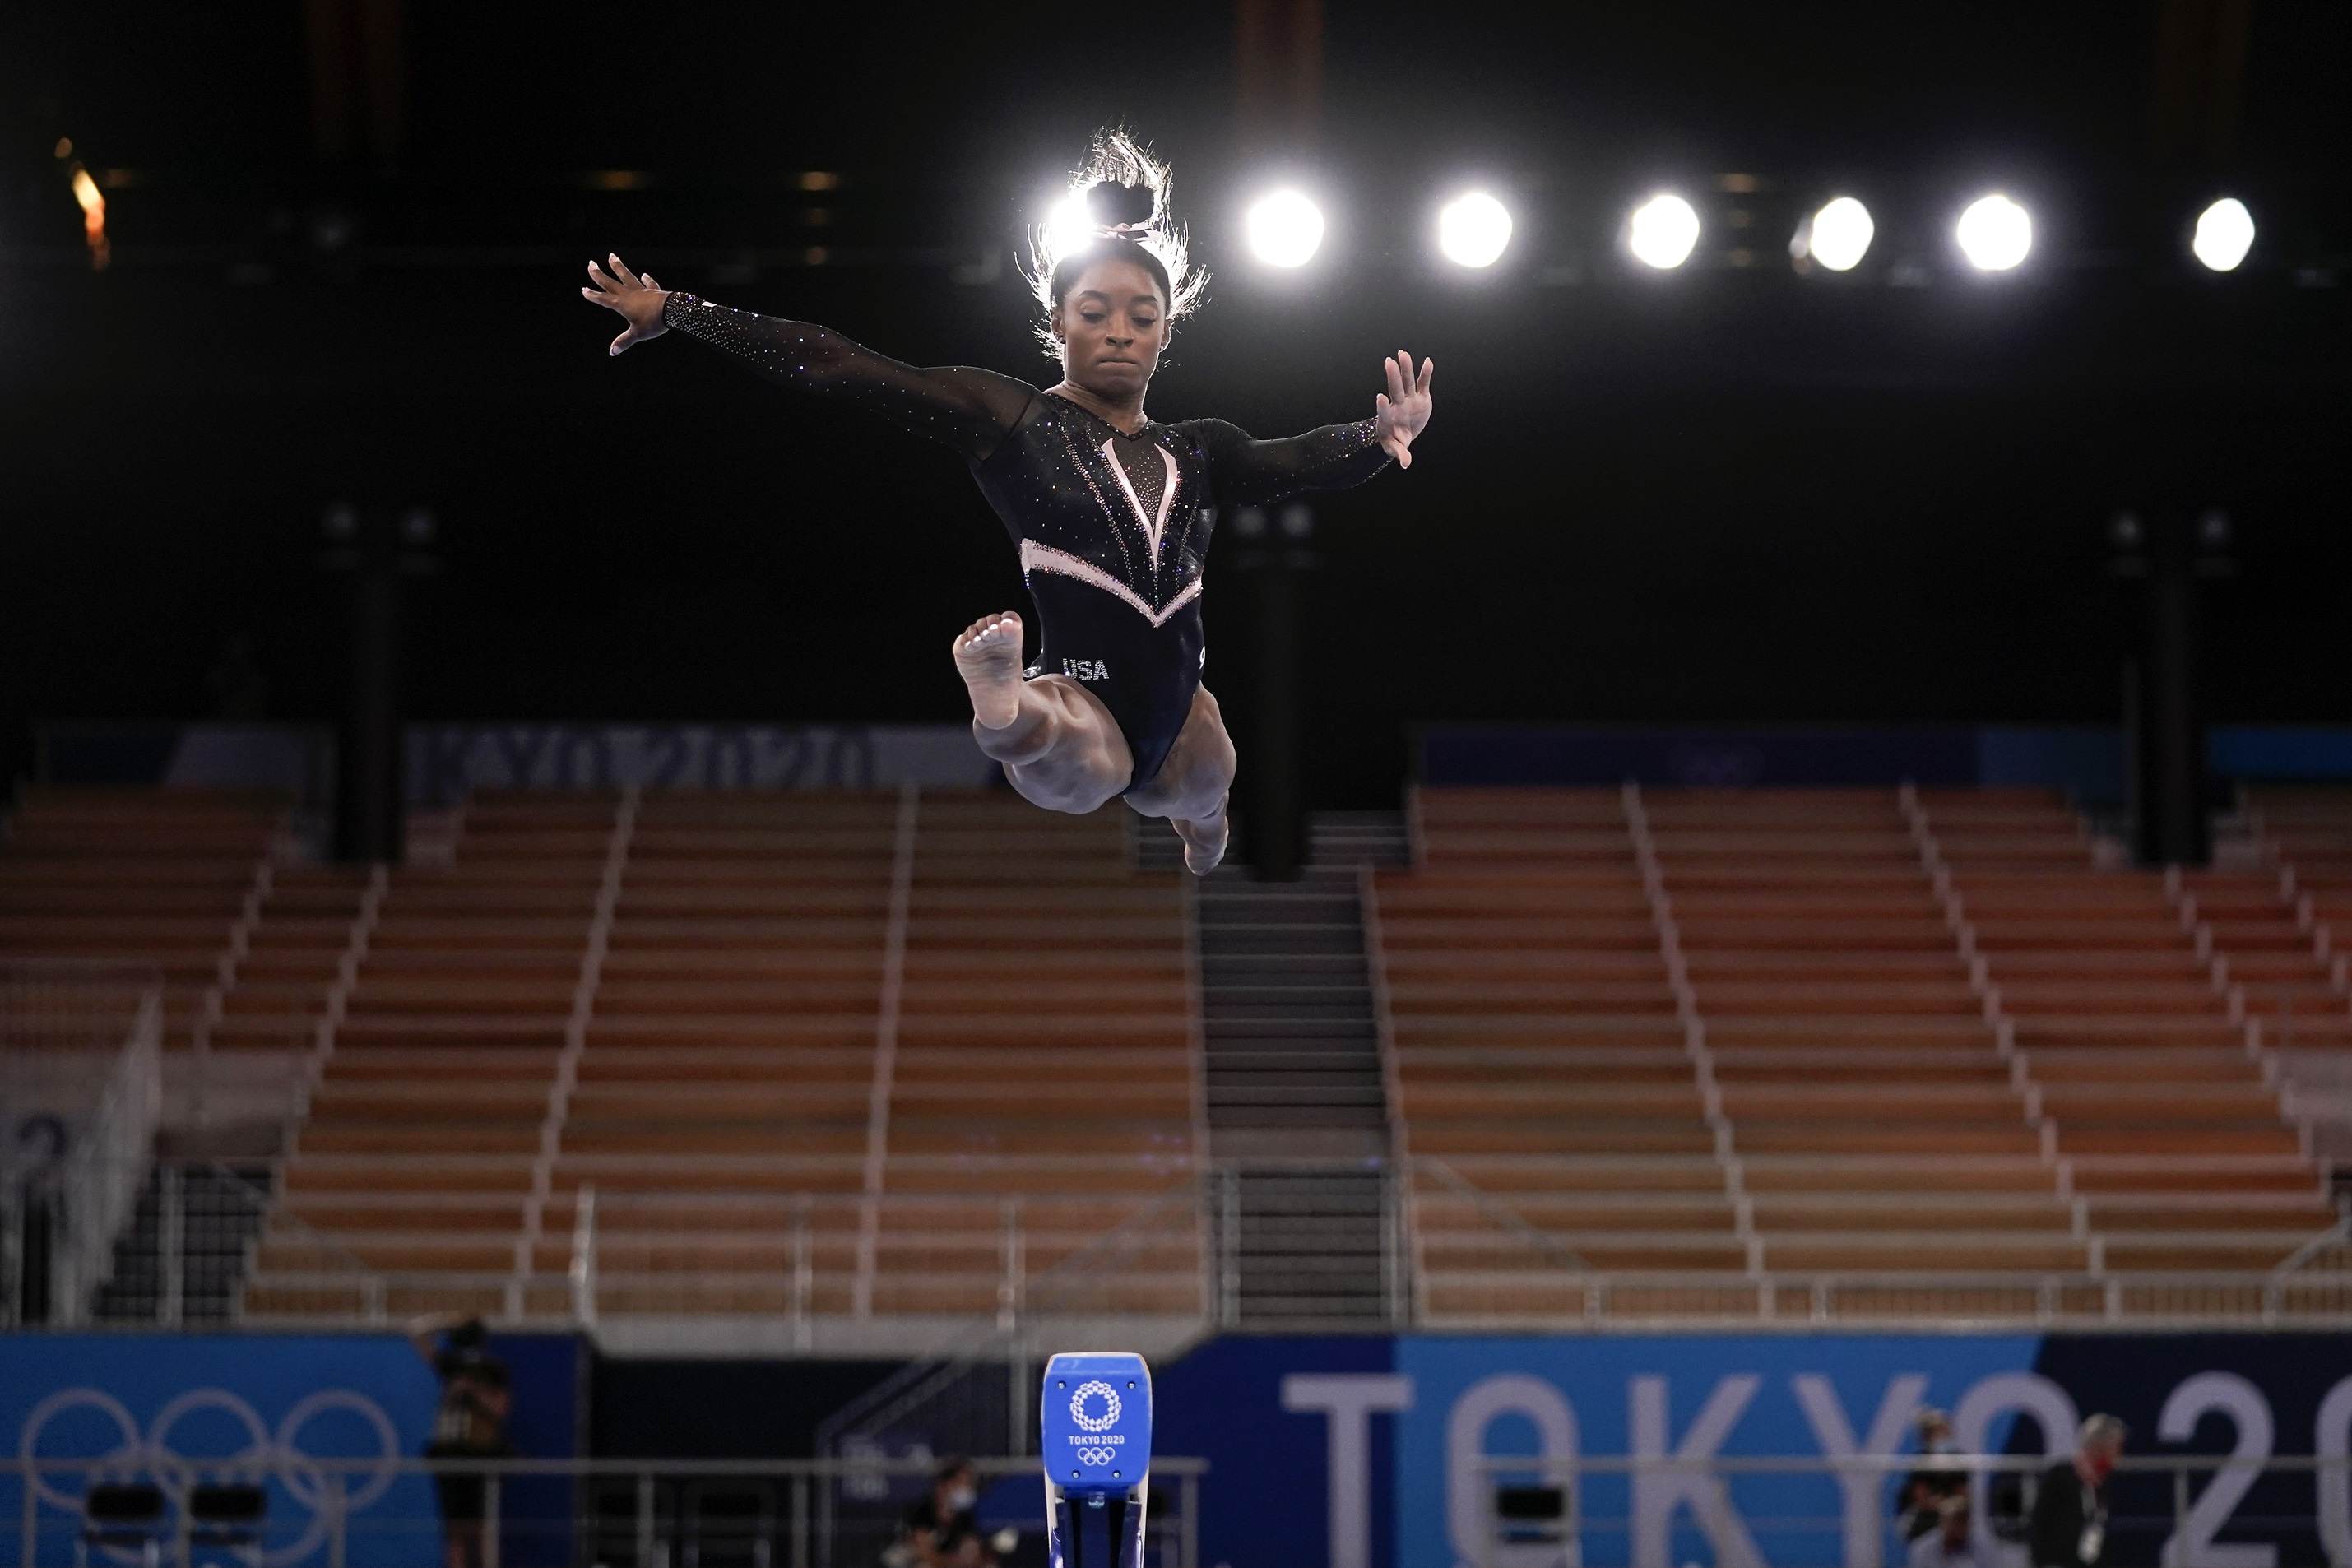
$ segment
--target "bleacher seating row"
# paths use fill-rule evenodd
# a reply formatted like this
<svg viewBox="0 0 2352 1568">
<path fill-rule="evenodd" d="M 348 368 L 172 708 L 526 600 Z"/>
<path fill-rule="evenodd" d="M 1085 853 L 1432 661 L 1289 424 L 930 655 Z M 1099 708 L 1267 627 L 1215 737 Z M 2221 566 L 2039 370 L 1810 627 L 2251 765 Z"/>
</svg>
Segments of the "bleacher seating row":
<svg viewBox="0 0 2352 1568">
<path fill-rule="evenodd" d="M 288 802 L 262 795 L 28 790 L 0 843 L 0 957 L 111 956 L 163 971 L 172 1047 L 282 1059 L 305 1091 L 243 1300 L 252 1317 L 465 1308 L 522 1314 L 985 1314 L 1127 1225 L 1114 1267 L 1064 1270 L 1094 1309 L 1199 1316 L 1205 1309 L 1202 1065 L 1184 883 L 1129 864 L 1123 809 L 1059 818 L 1003 795 L 481 795 L 456 814 L 447 858 L 371 872 L 300 865 L 289 851 Z M 2078 1311 L 2263 1276 L 2337 1220 L 2326 1171 L 2280 1103 L 2281 1061 L 2352 1048 L 2352 991 L 2332 932 L 2352 929 L 2352 805 L 2343 795 L 2258 793 L 2245 839 L 2213 870 L 2168 877 L 2112 868 L 2074 811 L 2042 793 L 1911 791 L 1419 791 L 1412 805 L 1418 863 L 1372 879 L 1370 906 L 1399 1168 L 1408 1173 L 1416 1304 L 1428 1322 L 1520 1321 L 1609 1315 Z"/>
<path fill-rule="evenodd" d="M 1201 1149 L 1184 903 L 1175 873 L 1130 869 L 1120 807 L 1081 820 L 1039 814 L 1009 796 L 482 796 L 463 810 L 446 866 L 414 865 L 375 879 L 271 864 L 285 802 L 33 792 L 0 862 L 0 930 L 20 955 L 101 949 L 167 963 L 173 979 L 174 1043 L 226 1051 L 285 1049 L 310 1086 L 246 1291 L 248 1313 L 352 1312 L 372 1290 L 385 1310 L 571 1311 L 580 1194 L 593 1189 L 597 1304 L 613 1311 L 969 1312 L 996 1310 L 1006 1284 L 1007 1205 L 1019 1206 L 1019 1277 L 1032 1280 L 1144 1208 L 1154 1212 L 1148 1241 L 1125 1241 L 1108 1305 L 1198 1316 L 1203 1271 L 1197 1216 L 1155 1201 L 1192 1178 Z M 89 920 L 61 930 L 59 909 L 88 909 Z"/>
<path fill-rule="evenodd" d="M 1375 898 L 1394 1054 L 1396 1140 L 1415 1161 L 1416 1277 L 1429 1318 L 1507 1319 L 1599 1310 L 1591 1275 L 1673 1277 L 1713 1311 L 1727 1293 L 1705 1279 L 1892 1284 L 1933 1275 L 2014 1279 L 2029 1303 L 2044 1280 L 2152 1284 L 2273 1269 L 2337 1218 L 2323 1175 L 2282 1110 L 2259 1012 L 2283 997 L 2302 1049 L 2352 1044 L 2352 1002 L 2274 868 L 2169 878 L 2100 868 L 2083 825 L 2054 796 L 2009 792 L 1583 792 L 1428 790 L 1416 802 L 1420 866 L 1378 877 Z M 1661 1283 L 1619 1289 L 1612 1310 L 1655 1310 Z M 1811 1313 L 1820 1293 L 1809 1283 L 1767 1310 Z M 2298 848 L 2346 834 L 2341 805 Z"/>
</svg>

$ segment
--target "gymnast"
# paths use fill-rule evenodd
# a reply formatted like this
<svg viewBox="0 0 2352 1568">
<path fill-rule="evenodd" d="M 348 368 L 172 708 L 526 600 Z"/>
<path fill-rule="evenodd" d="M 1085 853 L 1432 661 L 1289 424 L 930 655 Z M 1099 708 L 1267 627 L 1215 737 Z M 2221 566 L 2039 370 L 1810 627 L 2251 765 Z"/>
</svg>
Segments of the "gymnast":
<svg viewBox="0 0 2352 1568">
<path fill-rule="evenodd" d="M 1169 218 L 1170 171 L 1122 131 L 1100 132 L 1073 184 L 1092 223 L 1075 245 L 1039 228 L 1024 268 L 1044 318 L 1035 333 L 1064 378 L 1048 389 L 975 366 L 911 367 L 814 324 L 721 307 L 632 271 L 614 254 L 582 293 L 627 320 L 611 355 L 675 329 L 726 351 L 771 381 L 851 403 L 958 451 L 1013 539 L 1040 623 L 1040 657 L 1024 668 L 1022 617 L 1010 611 L 981 617 L 953 638 L 952 658 L 971 694 L 975 739 L 1024 797 L 1045 809 L 1086 815 L 1118 795 L 1139 815 L 1170 818 L 1192 873 L 1205 876 L 1224 856 L 1235 754 L 1214 698 L 1203 685 L 1202 559 L 1218 510 L 1360 484 L 1390 463 L 1411 467 L 1410 447 L 1430 420 L 1433 363 L 1402 352 L 1383 363 L 1386 384 L 1370 417 L 1264 442 L 1217 418 L 1163 424 L 1143 415 L 1144 394 L 1175 321 L 1197 308 L 1207 278 L 1187 265 L 1184 230 Z"/>
</svg>

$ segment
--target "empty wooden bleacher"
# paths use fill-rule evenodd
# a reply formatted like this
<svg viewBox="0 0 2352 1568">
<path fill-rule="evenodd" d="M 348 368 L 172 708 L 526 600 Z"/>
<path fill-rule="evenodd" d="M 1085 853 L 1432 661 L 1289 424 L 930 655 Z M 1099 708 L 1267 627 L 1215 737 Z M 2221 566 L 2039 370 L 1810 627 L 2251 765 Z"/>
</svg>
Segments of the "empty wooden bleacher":
<svg viewBox="0 0 2352 1568">
<path fill-rule="evenodd" d="M 1198 1315 L 1204 1307 L 1198 1215 L 1161 1194 L 1189 1188 L 1198 1157 L 1196 1069 L 1181 895 L 1173 875 L 1139 876 L 1128 865 L 1123 815 L 1056 819 L 1008 797 L 649 795 L 639 800 L 482 796 L 464 812 L 451 868 L 394 872 L 284 1184 L 287 1196 L 247 1296 L 254 1311 L 337 1310 L 315 1278 L 322 1253 L 345 1252 L 392 1280 L 393 1310 L 432 1305 L 568 1316 L 583 1216 L 593 1226 L 594 1310 L 620 1314 L 990 1314 L 1003 1305 L 1008 1273 L 1051 1283 L 1056 1265 L 1150 1209 L 1150 1228 L 1117 1243 L 1123 1265 L 1090 1305 Z"/>
<path fill-rule="evenodd" d="M 2292 979 L 2305 1016 L 2325 1015 L 2327 980 L 2280 931 L 2294 921 L 2235 885 L 2102 868 L 2081 821 L 2055 797 L 2029 792 L 1423 790 L 1415 803 L 1421 864 L 1375 883 L 1402 1146 L 1415 1158 L 1416 1237 L 1424 1308 L 1437 1320 L 1816 1311 L 1822 1281 L 1854 1310 L 1907 1316 L 1963 1310 L 2100 1310 L 2104 1282 L 2266 1270 L 2334 1220 L 2334 1212 L 2214 973 L 2212 949 L 2246 948 L 2249 975 Z M 1746 1300 L 1704 1274 L 1712 1266 L 1755 1287 Z M 1979 1277 L 1983 1285 L 1905 1286 L 1937 1275 Z"/>
<path fill-rule="evenodd" d="M 184 1049 L 194 1042 L 211 997 L 226 981 L 235 933 L 291 811 L 290 798 L 268 793 L 188 789 L 69 787 L 26 784 L 0 844 L 0 958 L 93 961 L 153 970 L 164 983 L 165 1047 Z"/>
<path fill-rule="evenodd" d="M 1396 1142 L 1412 1159 L 1416 1267 L 1431 1312 L 1472 1311 L 1516 1274 L 1516 1289 L 1548 1289 L 1528 1278 L 1575 1268 L 1736 1273 L 1747 1260 L 1638 862 L 1622 797 L 1616 792 L 1425 791 L 1417 801 L 1425 863 L 1412 873 L 1381 873 L 1374 886 L 1383 986 L 1393 1039 Z M 1581 1310 L 1550 1290 L 1553 1310 Z"/>
<path fill-rule="evenodd" d="M 469 804 L 450 866 L 414 866 L 392 873 L 281 1176 L 281 1201 L 257 1249 L 245 1300 L 248 1315 L 346 1311 L 365 1271 L 386 1277 L 388 1311 L 512 1310 L 512 1279 L 541 1186 L 546 1130 L 616 820 L 614 797 L 484 796 Z"/>
</svg>

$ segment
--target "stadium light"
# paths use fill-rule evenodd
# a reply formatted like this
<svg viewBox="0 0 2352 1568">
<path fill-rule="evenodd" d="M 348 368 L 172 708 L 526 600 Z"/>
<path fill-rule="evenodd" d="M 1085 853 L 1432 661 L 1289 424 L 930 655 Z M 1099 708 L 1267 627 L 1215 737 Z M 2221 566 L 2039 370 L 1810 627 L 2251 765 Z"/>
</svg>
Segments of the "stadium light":
<svg viewBox="0 0 2352 1568">
<path fill-rule="evenodd" d="M 2226 197 L 2209 205 L 2197 222 L 2191 249 L 2199 260 L 2210 270 L 2226 272 L 2236 268 L 2249 253 L 2254 236 L 2254 225 L 2247 207 L 2238 199 Z"/>
<path fill-rule="evenodd" d="M 1981 197 L 1964 210 L 1954 230 L 1958 244 L 1971 265 L 1981 271 L 2005 271 L 2016 268 L 2030 251 L 2032 237 L 2031 218 L 2026 209 L 2004 195 L 1995 194 Z"/>
<path fill-rule="evenodd" d="M 1874 233 L 1874 225 L 1864 205 L 1855 198 L 1842 195 L 1832 200 L 1801 224 L 1790 243 L 1791 257 L 1801 262 L 1809 259 L 1832 271 L 1843 272 L 1856 266 L 1866 253 Z"/>
<path fill-rule="evenodd" d="M 1700 226 L 1696 212 L 1685 199 L 1672 194 L 1658 194 L 1631 214 L 1627 239 L 1628 247 L 1636 258 L 1654 268 L 1669 269 L 1681 266 L 1689 257 L 1696 243 Z"/>
<path fill-rule="evenodd" d="M 1323 215 L 1312 201 L 1296 190 L 1283 189 L 1258 199 L 1247 211 L 1245 229 L 1251 252 L 1262 262 L 1276 268 L 1294 268 L 1304 265 L 1315 256 L 1326 231 Z"/>
<path fill-rule="evenodd" d="M 1064 195 L 1050 206 L 1045 226 L 1049 237 L 1050 255 L 1066 258 L 1083 246 L 1092 232 L 1092 222 L 1083 193 L 1072 192 Z"/>
<path fill-rule="evenodd" d="M 1491 266 L 1506 249 L 1513 228 L 1510 214 L 1497 199 L 1484 192 L 1470 192 L 1455 198 L 1442 209 L 1439 216 L 1439 248 L 1448 259 L 1465 268 L 1482 268 Z"/>
</svg>

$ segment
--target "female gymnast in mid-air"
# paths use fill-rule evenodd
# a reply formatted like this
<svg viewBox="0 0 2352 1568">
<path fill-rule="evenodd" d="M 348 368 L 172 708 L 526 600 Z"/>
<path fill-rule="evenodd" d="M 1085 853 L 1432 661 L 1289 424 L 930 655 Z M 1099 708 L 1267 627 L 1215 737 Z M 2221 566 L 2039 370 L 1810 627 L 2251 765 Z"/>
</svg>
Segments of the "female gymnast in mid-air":
<svg viewBox="0 0 2352 1568">
<path fill-rule="evenodd" d="M 716 306 L 685 291 L 666 291 L 609 256 L 610 271 L 591 261 L 585 297 L 627 319 L 611 354 L 675 329 L 722 348 L 780 384 L 849 401 L 958 451 L 1013 539 L 1042 625 L 1040 658 L 1024 669 L 1022 619 L 1012 612 L 984 616 L 956 636 L 951 652 L 972 701 L 975 738 L 1024 798 L 1047 809 L 1085 815 L 1119 795 L 1140 815 L 1170 818 L 1193 873 L 1205 875 L 1223 857 L 1235 752 L 1201 674 L 1205 658 L 1201 605 L 1204 552 L 1216 510 L 1360 484 L 1393 458 L 1401 468 L 1431 415 L 1433 363 L 1402 353 L 1384 362 L 1386 383 L 1371 417 L 1262 442 L 1216 418 L 1161 424 L 1143 415 L 1144 395 L 1172 324 L 1197 306 L 1206 276 L 1186 266 L 1184 231 L 1168 218 L 1169 171 L 1121 132 L 1100 132 L 1072 189 L 1083 191 L 1091 229 L 1072 245 L 1045 229 L 1034 238 L 1028 276 L 1045 318 L 1037 333 L 1065 377 L 1050 389 L 969 365 L 919 368 L 882 356 L 814 324 Z"/>
</svg>

